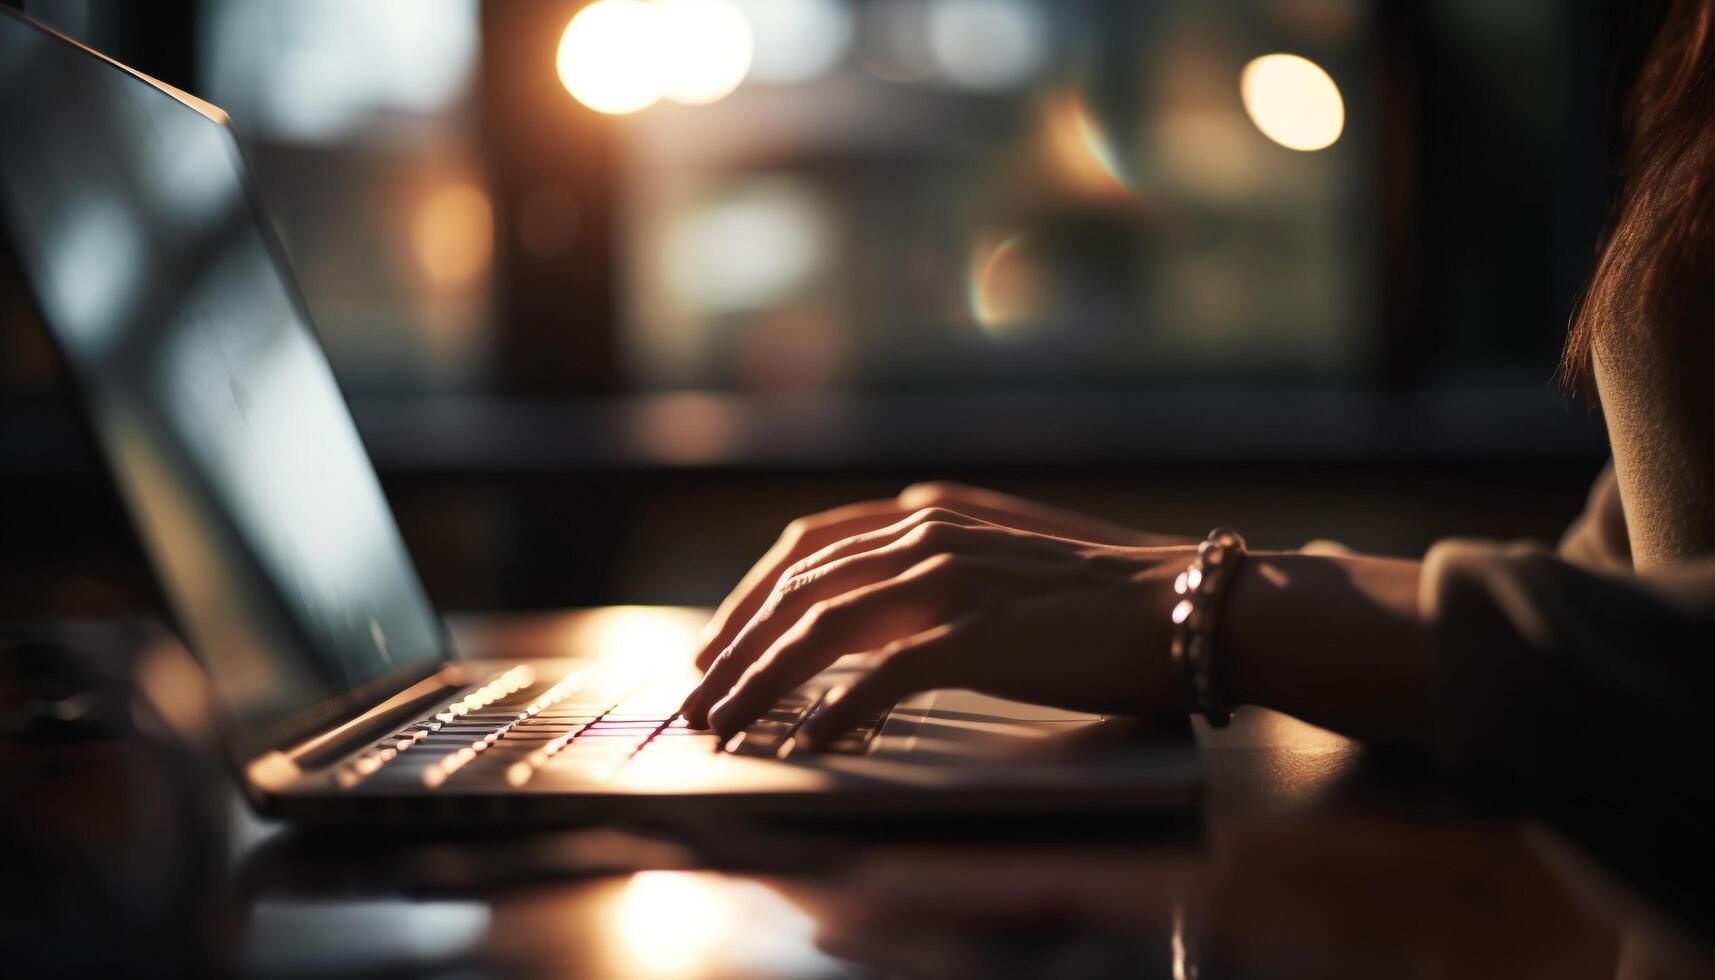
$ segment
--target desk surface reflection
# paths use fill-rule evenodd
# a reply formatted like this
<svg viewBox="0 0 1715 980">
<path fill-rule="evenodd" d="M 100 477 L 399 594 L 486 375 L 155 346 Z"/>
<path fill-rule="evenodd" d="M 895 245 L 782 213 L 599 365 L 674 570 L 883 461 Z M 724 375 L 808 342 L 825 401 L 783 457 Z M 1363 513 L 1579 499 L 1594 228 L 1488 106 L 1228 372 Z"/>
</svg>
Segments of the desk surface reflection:
<svg viewBox="0 0 1715 980">
<path fill-rule="evenodd" d="M 1269 712 L 1243 710 L 1226 731 L 1199 730 L 1208 785 L 1199 810 L 1125 826 L 1076 819 L 981 829 L 951 826 L 619 828 L 415 838 L 399 832 L 307 832 L 249 814 L 218 770 L 134 716 L 127 737 L 0 739 L 0 776 L 23 790 L 1 814 L 29 889 L 6 900 L 0 950 L 21 975 L 119 968 L 142 973 L 231 972 L 260 977 L 1028 977 L 1589 977 L 1697 975 L 1711 965 L 1691 899 L 1648 889 L 1593 855 L 1589 840 L 1451 788 L 1429 770 Z M 120 676 L 112 650 L 160 647 L 156 632 L 87 628 L 0 636 L 10 688 L 0 684 L 0 707 L 21 703 L 42 684 L 30 652 L 45 643 L 104 651 L 91 683 L 111 694 Z M 579 628 L 585 613 L 462 620 L 454 625 L 467 653 L 507 657 Z"/>
</svg>

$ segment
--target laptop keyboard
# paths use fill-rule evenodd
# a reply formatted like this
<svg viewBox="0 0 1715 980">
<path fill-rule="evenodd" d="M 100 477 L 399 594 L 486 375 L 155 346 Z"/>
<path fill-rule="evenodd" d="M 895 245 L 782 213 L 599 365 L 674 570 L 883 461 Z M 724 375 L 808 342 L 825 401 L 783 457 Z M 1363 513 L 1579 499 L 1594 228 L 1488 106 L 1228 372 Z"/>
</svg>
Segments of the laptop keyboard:
<svg viewBox="0 0 1715 980">
<path fill-rule="evenodd" d="M 519 664 L 446 705 L 434 715 L 397 732 L 345 762 L 335 772 L 336 783 L 346 790 L 363 783 L 419 785 L 433 790 L 454 782 L 461 785 L 491 784 L 497 780 L 521 788 L 545 772 L 568 771 L 587 778 L 607 779 L 637 756 L 724 751 L 749 756 L 776 756 L 817 699 L 795 691 L 751 726 L 722 743 L 713 733 L 692 729 L 676 712 L 687 691 L 680 685 L 645 684 L 618 695 L 586 690 L 584 676 L 574 672 L 549 687 L 539 683 L 532 668 Z M 826 745 L 823 751 L 852 754 L 867 751 L 887 714 L 882 711 Z"/>
<path fill-rule="evenodd" d="M 733 735 L 723 746 L 724 750 L 739 755 L 777 756 L 818 699 L 800 692 L 793 692 L 746 729 Z M 820 751 L 826 752 L 852 754 L 864 752 L 878 732 L 888 712 L 881 711 L 864 719 L 850 731 L 826 743 Z"/>
</svg>

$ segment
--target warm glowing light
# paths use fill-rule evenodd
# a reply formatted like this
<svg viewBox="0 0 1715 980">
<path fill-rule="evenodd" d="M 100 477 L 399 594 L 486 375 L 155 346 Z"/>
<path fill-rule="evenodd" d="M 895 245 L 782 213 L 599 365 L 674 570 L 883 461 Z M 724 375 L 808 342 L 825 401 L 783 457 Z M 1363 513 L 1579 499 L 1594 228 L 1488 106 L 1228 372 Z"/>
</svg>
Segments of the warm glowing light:
<svg viewBox="0 0 1715 980">
<path fill-rule="evenodd" d="M 568 649 L 575 649 L 622 669 L 621 674 L 663 678 L 663 683 L 679 674 L 695 679 L 690 657 L 704 617 L 694 611 L 638 606 L 603 607 L 578 615 L 570 624 L 572 628 L 566 639 Z"/>
<path fill-rule="evenodd" d="M 418 263 L 431 281 L 440 286 L 461 286 L 470 284 L 488 269 L 493 249 L 493 215 L 488 197 L 479 187 L 465 183 L 453 183 L 438 188 L 425 199 L 416 212 L 412 228 L 412 245 Z"/>
<path fill-rule="evenodd" d="M 637 0 L 598 0 L 573 17 L 562 36 L 557 55 L 557 69 L 561 81 L 574 98 L 590 108 L 606 114 L 622 114 L 640 111 L 663 97 L 667 77 L 663 63 L 663 16 L 655 5 Z"/>
<path fill-rule="evenodd" d="M 1025 237 L 1020 233 L 1011 235 L 997 242 L 979 242 L 972 254 L 968 285 L 971 313 L 977 324 L 992 335 L 1002 335 L 1032 324 L 1040 314 L 1040 283 L 1035 269 L 1021 252 Z"/>
<path fill-rule="evenodd" d="M 703 976 L 819 976 L 842 972 L 814 945 L 815 923 L 805 912 L 760 883 L 695 872 L 654 870 L 634 873 L 617 891 L 609 908 L 611 949 L 618 959 L 615 974 L 647 980 Z"/>
<path fill-rule="evenodd" d="M 1294 150 L 1311 151 L 1324 149 L 1339 139 L 1345 123 L 1345 107 L 1338 87 L 1325 70 L 1307 59 L 1293 54 L 1271 54 L 1257 58 L 1246 65 L 1241 74 L 1241 97 L 1246 110 L 1254 124 L 1273 141 Z"/>
<path fill-rule="evenodd" d="M 1130 189 L 1111 140 L 1089 110 L 1083 98 L 1075 91 L 1066 91 L 1048 99 L 1046 106 L 1046 122 L 1048 143 L 1055 163 L 1075 192 L 1088 197 L 1108 197 L 1129 196 Z"/>
<path fill-rule="evenodd" d="M 599 0 L 574 16 L 562 37 L 557 56 L 557 68 L 565 88 L 584 105 L 603 113 L 622 114 L 640 111 L 663 97 L 686 105 L 705 105 L 726 97 L 744 81 L 751 67 L 756 42 L 748 19 L 731 0 Z"/>
<path fill-rule="evenodd" d="M 664 78 L 664 94 L 669 99 L 686 105 L 703 105 L 715 102 L 729 94 L 743 82 L 750 68 L 754 49 L 752 30 L 744 15 L 728 0 L 657 0 L 656 7 L 661 12 Z"/>
<path fill-rule="evenodd" d="M 715 953 L 733 925 L 731 903 L 726 902 L 719 880 L 693 873 L 669 871 L 645 871 L 632 875 L 615 904 L 616 938 L 629 954 L 639 975 L 658 977 L 689 976 Z"/>
</svg>

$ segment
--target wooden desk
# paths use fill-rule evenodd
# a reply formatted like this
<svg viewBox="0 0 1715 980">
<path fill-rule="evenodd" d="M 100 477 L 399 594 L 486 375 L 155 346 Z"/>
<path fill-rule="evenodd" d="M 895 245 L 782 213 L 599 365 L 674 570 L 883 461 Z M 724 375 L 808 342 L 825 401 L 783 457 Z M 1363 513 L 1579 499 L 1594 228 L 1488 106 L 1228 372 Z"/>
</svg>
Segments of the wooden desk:
<svg viewBox="0 0 1715 980">
<path fill-rule="evenodd" d="M 1123 828 L 1071 819 L 1024 828 L 890 827 L 834 836 L 813 828 L 703 827 L 669 839 L 613 828 L 416 840 L 382 832 L 309 833 L 255 818 L 206 757 L 148 733 L 129 739 L 0 741 L 0 784 L 21 789 L 0 813 L 16 860 L 0 926 L 0 974 L 23 975 L 97 968 L 169 975 L 208 969 L 256 976 L 757 977 L 921 976 L 942 977 L 1601 977 L 1693 974 L 1710 963 L 1679 909 L 1644 903 L 1552 830 L 1455 792 L 1428 770 L 1272 713 L 1246 710 L 1224 731 L 1199 730 L 1208 782 L 1201 810 Z M 469 656 L 554 650 L 592 627 L 592 613 L 459 620 L 454 631 Z M 177 649 L 130 629 L 109 643 L 88 629 L 40 633 L 84 650 L 108 644 L 97 662 L 117 678 L 113 648 Z M 11 657 L 0 705 L 17 704 L 19 658 Z"/>
</svg>

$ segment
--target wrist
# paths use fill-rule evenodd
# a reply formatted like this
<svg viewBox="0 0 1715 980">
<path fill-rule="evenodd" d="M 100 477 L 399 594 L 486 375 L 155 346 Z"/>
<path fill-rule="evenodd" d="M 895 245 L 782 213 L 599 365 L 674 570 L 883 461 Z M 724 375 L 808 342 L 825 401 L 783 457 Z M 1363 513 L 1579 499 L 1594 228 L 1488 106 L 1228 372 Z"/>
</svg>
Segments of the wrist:
<svg viewBox="0 0 1715 980">
<path fill-rule="evenodd" d="M 1131 635 L 1138 639 L 1132 649 L 1140 653 L 1129 670 L 1140 684 L 1135 700 L 1143 713 L 1168 715 L 1181 713 L 1188 709 L 1184 692 L 1183 672 L 1171 652 L 1172 634 L 1172 611 L 1181 598 L 1175 591 L 1175 580 L 1197 554 L 1193 545 L 1170 549 L 1153 549 L 1143 568 L 1132 577 L 1125 606 L 1133 620 Z"/>
<path fill-rule="evenodd" d="M 1426 729 L 1427 662 L 1417 607 L 1418 563 L 1401 560 L 1275 552 L 1252 554 L 1233 585 L 1222 627 L 1221 665 L 1223 681 L 1234 702 L 1278 710 L 1337 732 L 1407 742 Z"/>
<path fill-rule="evenodd" d="M 1231 584 L 1217 662 L 1219 679 L 1234 705 L 1268 705 L 1263 686 L 1267 673 L 1257 661 L 1269 649 L 1265 639 L 1272 622 L 1278 624 L 1280 618 L 1276 613 L 1282 600 L 1287 579 L 1280 566 L 1281 553 L 1275 552 L 1252 552 Z"/>
</svg>

